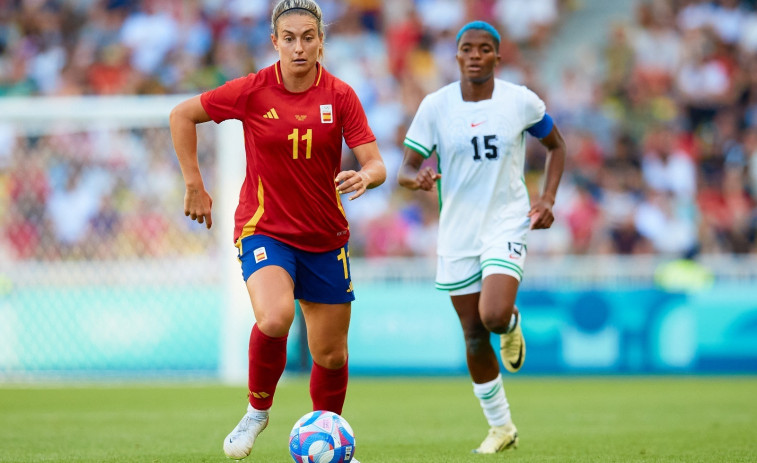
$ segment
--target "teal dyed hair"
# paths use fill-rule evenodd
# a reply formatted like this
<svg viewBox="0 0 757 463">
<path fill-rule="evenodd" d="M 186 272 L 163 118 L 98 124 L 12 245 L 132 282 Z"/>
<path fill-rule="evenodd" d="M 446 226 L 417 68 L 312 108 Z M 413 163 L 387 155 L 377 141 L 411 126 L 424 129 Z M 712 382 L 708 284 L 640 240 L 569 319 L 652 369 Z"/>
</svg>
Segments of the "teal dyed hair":
<svg viewBox="0 0 757 463">
<path fill-rule="evenodd" d="M 479 21 L 473 21 L 466 24 L 461 28 L 456 37 L 456 42 L 458 44 L 464 32 L 475 29 L 476 30 L 482 30 L 488 33 L 492 36 L 496 43 L 497 47 L 499 47 L 501 40 L 500 34 L 493 26 L 486 22 L 478 20 Z"/>
</svg>

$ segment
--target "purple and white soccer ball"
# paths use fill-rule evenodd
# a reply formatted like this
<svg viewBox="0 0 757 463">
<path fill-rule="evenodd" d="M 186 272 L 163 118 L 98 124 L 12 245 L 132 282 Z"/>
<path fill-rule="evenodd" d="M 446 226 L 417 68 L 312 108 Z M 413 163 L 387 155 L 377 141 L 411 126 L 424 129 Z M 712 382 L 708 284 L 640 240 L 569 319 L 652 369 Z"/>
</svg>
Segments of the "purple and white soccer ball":
<svg viewBox="0 0 757 463">
<path fill-rule="evenodd" d="M 290 434 L 289 441 L 289 452 L 296 463 L 348 463 L 352 461 L 355 451 L 355 439 L 353 431 L 348 422 L 338 414 L 327 411 L 314 411 L 306 414 L 296 422 Z"/>
</svg>

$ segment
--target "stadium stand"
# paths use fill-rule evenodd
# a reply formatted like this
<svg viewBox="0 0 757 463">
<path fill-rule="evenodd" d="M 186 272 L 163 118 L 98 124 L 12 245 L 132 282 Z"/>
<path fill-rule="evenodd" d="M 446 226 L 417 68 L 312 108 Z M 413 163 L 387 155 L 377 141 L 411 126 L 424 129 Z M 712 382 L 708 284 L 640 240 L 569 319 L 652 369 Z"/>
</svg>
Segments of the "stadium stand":
<svg viewBox="0 0 757 463">
<path fill-rule="evenodd" d="M 365 107 L 390 173 L 387 184 L 347 207 L 353 229 L 351 249 L 354 256 L 432 256 L 437 204 L 434 195 L 409 195 L 396 188 L 393 179 L 402 154 L 401 142 L 409 120 L 423 96 L 456 78 L 457 70 L 448 66 L 455 51 L 454 34 L 465 21 L 482 18 L 497 24 L 503 32 L 501 78 L 528 85 L 546 97 L 548 109 L 563 129 L 569 149 L 568 166 L 556 205 L 557 224 L 529 242 L 529 251 L 538 254 L 659 254 L 682 257 L 703 253 L 757 254 L 757 14 L 754 1 L 718 0 L 636 1 L 633 18 L 613 24 L 602 41 L 589 44 L 589 54 L 567 63 L 553 82 L 542 78 L 538 66 L 566 18 L 580 18 L 582 1 L 560 0 L 403 1 L 320 0 L 329 23 L 325 66 L 355 88 Z M 158 0 L 11 0 L 0 3 L 0 96 L 130 95 L 199 93 L 275 61 L 269 41 L 269 2 L 262 0 L 198 1 Z M 122 131 L 105 141 L 84 133 L 42 137 L 16 134 L 11 126 L 0 126 L 0 211 L 0 250 L 18 261 L 113 257 L 114 250 L 133 256 L 170 254 L 171 238 L 187 231 L 184 216 L 171 204 L 180 204 L 181 189 L 175 182 L 177 167 L 170 145 L 146 129 Z M 543 161 L 538 142 L 530 144 L 526 178 L 537 189 Z M 148 213 L 139 227 L 131 219 L 136 211 Z M 206 245 L 199 236 L 189 246 Z"/>
</svg>

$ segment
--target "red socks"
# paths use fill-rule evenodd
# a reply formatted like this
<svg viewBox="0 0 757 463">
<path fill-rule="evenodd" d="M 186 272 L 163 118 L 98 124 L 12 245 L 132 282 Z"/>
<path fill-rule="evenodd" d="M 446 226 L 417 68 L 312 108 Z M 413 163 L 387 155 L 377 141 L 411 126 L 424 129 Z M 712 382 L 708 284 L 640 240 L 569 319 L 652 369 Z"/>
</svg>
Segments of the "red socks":
<svg viewBox="0 0 757 463">
<path fill-rule="evenodd" d="M 257 410 L 266 410 L 271 407 L 276 386 L 286 366 L 287 354 L 286 350 L 287 344 L 287 336 L 276 338 L 268 336 L 258 329 L 257 323 L 252 328 L 249 345 L 249 359 L 248 382 L 250 404 Z"/>
<path fill-rule="evenodd" d="M 310 393 L 313 404 L 313 410 L 325 410 L 341 414 L 345 400 L 348 380 L 348 367 L 347 363 L 338 369 L 328 369 L 318 365 L 314 361 L 310 378 Z"/>
<path fill-rule="evenodd" d="M 276 387 L 286 365 L 286 359 L 287 336 L 276 338 L 268 336 L 260 331 L 256 323 L 252 329 L 249 346 L 249 370 L 248 374 L 249 402 L 256 410 L 266 410 L 271 408 Z M 345 399 L 348 380 L 348 363 L 337 369 L 328 369 L 313 362 L 310 380 L 310 392 L 314 410 L 327 410 L 341 415 Z"/>
</svg>

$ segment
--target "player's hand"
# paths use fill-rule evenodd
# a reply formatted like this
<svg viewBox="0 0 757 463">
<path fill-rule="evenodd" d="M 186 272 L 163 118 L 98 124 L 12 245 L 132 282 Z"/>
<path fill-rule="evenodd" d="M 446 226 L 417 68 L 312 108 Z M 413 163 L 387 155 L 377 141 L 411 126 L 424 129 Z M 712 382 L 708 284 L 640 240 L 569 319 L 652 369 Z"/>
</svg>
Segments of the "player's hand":
<svg viewBox="0 0 757 463">
<path fill-rule="evenodd" d="M 425 191 L 429 191 L 433 189 L 436 185 L 436 181 L 441 178 L 441 174 L 440 174 L 435 171 L 430 167 L 426 167 L 419 170 L 416 176 L 415 181 L 417 185 L 415 189 L 420 189 Z"/>
<path fill-rule="evenodd" d="M 546 229 L 550 228 L 555 219 L 552 210 L 552 203 L 544 199 L 540 199 L 535 201 L 528 214 L 531 221 L 530 229 Z"/>
<path fill-rule="evenodd" d="M 340 172 L 336 177 L 335 181 L 337 192 L 340 194 L 350 193 L 354 192 L 354 194 L 348 198 L 351 201 L 363 195 L 371 182 L 367 173 L 360 171 L 349 170 Z"/>
<path fill-rule="evenodd" d="M 184 209 L 185 215 L 201 224 L 205 222 L 207 230 L 211 228 L 212 224 L 211 210 L 213 201 L 211 197 L 204 188 L 187 188 L 185 193 L 184 204 Z"/>
</svg>

